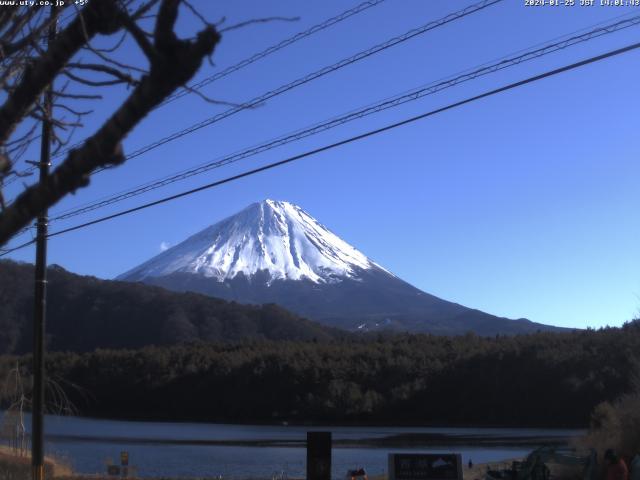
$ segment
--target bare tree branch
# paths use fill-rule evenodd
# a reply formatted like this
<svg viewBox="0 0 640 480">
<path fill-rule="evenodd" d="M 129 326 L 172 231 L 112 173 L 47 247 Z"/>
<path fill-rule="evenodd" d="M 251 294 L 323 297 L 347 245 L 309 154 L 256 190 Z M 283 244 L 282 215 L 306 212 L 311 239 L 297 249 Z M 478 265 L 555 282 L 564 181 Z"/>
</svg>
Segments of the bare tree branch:
<svg viewBox="0 0 640 480">
<path fill-rule="evenodd" d="M 93 110 L 79 111 L 72 108 L 67 105 L 54 103 L 53 106 L 55 108 L 59 108 L 67 111 L 77 116 L 84 116 L 93 113 Z"/>
<path fill-rule="evenodd" d="M 135 21 L 146 18 L 146 15 L 154 6 L 158 4 L 160 0 L 151 0 L 146 2 L 134 12 L 129 16 Z"/>
<path fill-rule="evenodd" d="M 123 17 L 123 22 L 126 29 L 132 36 L 138 45 L 151 62 L 157 60 L 158 53 L 145 32 L 132 20 L 128 16 Z"/>
<path fill-rule="evenodd" d="M 108 34 L 118 30 L 118 8 L 114 0 L 102 0 L 90 3 L 82 10 L 84 21 L 79 16 L 62 32 L 57 36 L 55 41 L 50 45 L 48 51 L 33 64 L 26 69 L 21 80 L 7 100 L 0 108 L 0 144 L 6 142 L 18 123 L 45 88 L 64 67 L 71 58 L 86 42 L 85 34 L 91 38 L 99 33 Z"/>
<path fill-rule="evenodd" d="M 54 91 L 54 96 L 58 98 L 63 98 L 81 100 L 99 100 L 103 98 L 102 95 L 96 94 L 75 94 L 59 91 Z"/>
<path fill-rule="evenodd" d="M 68 66 L 71 68 L 86 70 L 89 70 L 106 74 L 122 80 L 122 81 L 134 84 L 137 83 L 137 80 L 133 79 L 130 75 L 126 74 L 115 68 L 110 67 L 102 64 L 97 64 L 93 63 L 89 64 L 85 63 L 70 63 Z"/>
<path fill-rule="evenodd" d="M 10 205 L 0 214 L 0 246 L 5 243 L 44 209 L 54 204 L 66 195 L 88 185 L 91 172 L 98 168 L 116 165 L 124 161 L 121 142 L 143 118 L 177 88 L 185 84 L 197 71 L 205 58 L 211 54 L 220 40 L 220 34 L 211 26 L 199 32 L 194 41 L 177 39 L 174 29 L 180 0 L 161 0 L 154 35 L 153 47 L 158 54 L 150 60 L 150 71 L 140 79 L 139 83 L 111 117 L 101 126 L 97 132 L 76 149 L 71 150 L 64 161 L 46 180 L 44 184 L 29 187 Z M 106 27 L 98 25 L 93 12 L 85 18 L 87 33 Z M 80 45 L 73 43 L 66 49 L 60 48 L 60 55 L 68 55 L 68 50 L 79 51 Z M 107 24 L 112 27 L 114 23 L 123 22 L 123 12 L 119 10 L 118 17 Z M 76 33 L 82 36 L 80 20 L 71 23 L 76 26 Z M 0 108 L 0 126 L 5 117 Z M 66 61 L 61 62 L 57 72 L 63 69 Z M 62 96 L 70 96 L 74 94 L 58 92 Z M 7 133 L 0 128 L 0 136 Z M 56 59 L 48 59 L 56 65 Z M 71 40 L 78 41 L 74 36 Z"/>
<path fill-rule="evenodd" d="M 213 25 L 213 24 L 206 20 L 202 14 L 195 8 L 194 8 L 188 0 L 183 0 L 183 4 L 189 9 L 194 16 L 200 20 L 203 24 L 204 25 L 208 27 Z"/>
<path fill-rule="evenodd" d="M 135 85 L 139 82 L 128 76 L 122 75 L 123 78 L 117 78 L 110 80 L 93 80 L 82 77 L 74 73 L 67 69 L 66 69 L 62 71 L 63 76 L 64 75 L 78 83 L 89 86 L 110 86 L 122 84 Z"/>
<path fill-rule="evenodd" d="M 42 22 L 34 28 L 30 29 L 29 34 L 16 41 L 13 43 L 8 43 L 25 24 L 20 25 L 16 30 L 4 36 L 0 41 L 0 59 L 10 56 L 23 49 L 28 45 L 38 41 L 45 33 L 51 24 L 57 20 L 57 12 L 56 15 L 47 19 L 46 21 Z M 24 23 L 28 23 L 32 18 L 33 15 L 37 12 L 36 8 L 27 9 L 27 14 L 24 15 Z"/>
</svg>

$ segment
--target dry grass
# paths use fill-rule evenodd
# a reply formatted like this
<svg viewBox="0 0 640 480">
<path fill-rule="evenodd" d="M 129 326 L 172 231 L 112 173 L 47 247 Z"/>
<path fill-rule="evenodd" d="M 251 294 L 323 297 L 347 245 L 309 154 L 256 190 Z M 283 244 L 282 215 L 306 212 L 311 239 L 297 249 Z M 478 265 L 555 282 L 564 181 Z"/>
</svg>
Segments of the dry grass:
<svg viewBox="0 0 640 480">
<path fill-rule="evenodd" d="M 30 454 L 21 456 L 17 455 L 14 450 L 6 446 L 0 445 L 0 479 L 5 480 L 23 480 L 31 477 L 31 458 Z M 73 475 L 69 466 L 58 460 L 50 457 L 45 457 L 45 478 L 50 479 Z"/>
</svg>

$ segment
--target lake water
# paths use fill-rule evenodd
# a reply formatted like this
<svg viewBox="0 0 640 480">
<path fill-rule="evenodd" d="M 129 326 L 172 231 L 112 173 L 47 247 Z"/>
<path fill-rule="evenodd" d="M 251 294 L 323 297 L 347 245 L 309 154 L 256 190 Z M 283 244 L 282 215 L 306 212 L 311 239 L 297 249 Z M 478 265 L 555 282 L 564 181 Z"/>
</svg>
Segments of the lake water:
<svg viewBox="0 0 640 480">
<path fill-rule="evenodd" d="M 535 442 L 517 447 L 447 445 L 447 438 L 472 435 L 487 437 L 566 437 L 582 434 L 581 430 L 455 428 L 353 427 L 261 426 L 193 423 L 132 422 L 69 417 L 47 416 L 45 426 L 46 436 L 46 452 L 63 458 L 79 473 L 105 473 L 107 462 L 119 463 L 120 451 L 129 451 L 130 465 L 136 467 L 140 477 L 165 476 L 183 477 L 220 476 L 231 479 L 266 478 L 283 475 L 290 478 L 304 478 L 306 470 L 306 432 L 310 430 L 331 431 L 335 442 L 350 440 L 349 444 L 334 446 L 332 453 L 332 477 L 341 480 L 349 468 L 364 467 L 370 476 L 385 473 L 387 469 L 387 454 L 400 452 L 461 453 L 465 466 L 470 458 L 474 463 L 498 462 L 505 459 L 524 456 L 536 446 Z M 439 446 L 377 447 L 357 445 L 356 440 L 377 439 L 406 434 L 443 434 L 447 436 Z M 206 444 L 213 441 L 231 441 L 233 445 Z"/>
</svg>

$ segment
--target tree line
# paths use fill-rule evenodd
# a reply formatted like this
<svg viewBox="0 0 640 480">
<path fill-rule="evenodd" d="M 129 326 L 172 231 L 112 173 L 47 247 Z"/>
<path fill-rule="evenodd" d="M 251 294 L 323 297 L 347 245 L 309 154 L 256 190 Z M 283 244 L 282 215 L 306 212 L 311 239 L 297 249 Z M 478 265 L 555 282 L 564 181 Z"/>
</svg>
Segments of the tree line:
<svg viewBox="0 0 640 480">
<path fill-rule="evenodd" d="M 640 350 L 640 321 L 633 321 L 620 328 L 511 336 L 481 337 L 471 334 L 455 337 L 424 335 L 364 335 L 325 340 L 289 341 L 256 340 L 239 343 L 193 342 L 170 346 L 153 346 L 132 350 L 99 349 L 88 353 L 57 352 L 49 355 L 46 368 L 81 414 L 112 418 L 259 423 L 263 422 L 484 425 L 587 427 L 593 407 L 604 401 L 613 401 L 637 383 L 639 369 L 636 355 Z M 30 356 L 0 356 L 0 375 L 19 364 L 28 378 Z"/>
</svg>

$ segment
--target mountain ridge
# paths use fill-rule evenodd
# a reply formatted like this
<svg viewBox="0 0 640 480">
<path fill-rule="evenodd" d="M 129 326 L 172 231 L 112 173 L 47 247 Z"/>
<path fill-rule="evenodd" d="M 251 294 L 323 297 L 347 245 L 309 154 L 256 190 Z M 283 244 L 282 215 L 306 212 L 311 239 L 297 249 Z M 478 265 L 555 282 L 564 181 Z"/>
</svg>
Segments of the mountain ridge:
<svg viewBox="0 0 640 480">
<path fill-rule="evenodd" d="M 462 334 L 471 331 L 483 335 L 527 333 L 543 330 L 563 330 L 557 327 L 535 323 L 525 319 L 512 320 L 496 316 L 439 298 L 416 288 L 393 274 L 339 237 L 301 208 L 288 202 L 267 200 L 250 205 L 241 211 L 214 224 L 191 236 L 177 245 L 117 277 L 121 280 L 142 282 L 177 291 L 193 291 L 220 298 L 251 304 L 276 303 L 293 312 L 324 324 L 354 331 L 365 331 L 386 329 L 419 333 Z"/>
<path fill-rule="evenodd" d="M 47 315 L 47 350 L 85 352 L 96 348 L 117 349 L 130 349 L 153 345 L 157 346 L 196 342 L 241 342 L 263 340 L 282 340 L 325 341 L 345 334 L 307 320 L 276 305 L 242 305 L 191 292 L 180 293 L 149 285 L 102 279 L 74 274 L 57 265 L 51 265 L 48 270 Z M 27 353 L 32 349 L 33 289 L 34 265 L 3 260 L 0 263 L 0 353 Z"/>
</svg>

